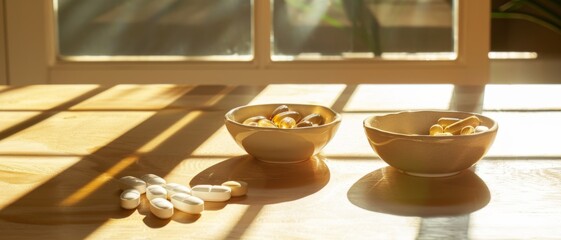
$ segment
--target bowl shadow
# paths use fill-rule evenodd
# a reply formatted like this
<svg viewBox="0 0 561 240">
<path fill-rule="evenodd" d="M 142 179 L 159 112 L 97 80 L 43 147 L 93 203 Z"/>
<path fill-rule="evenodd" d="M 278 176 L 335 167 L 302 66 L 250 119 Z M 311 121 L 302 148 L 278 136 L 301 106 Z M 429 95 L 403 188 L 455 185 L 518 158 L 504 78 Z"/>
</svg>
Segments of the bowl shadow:
<svg viewBox="0 0 561 240">
<path fill-rule="evenodd" d="M 190 182 L 190 187 L 201 184 L 206 184 L 219 185 L 228 180 L 238 180 L 248 182 L 248 192 L 246 196 L 240 197 L 233 197 L 226 203 L 251 204 L 271 204 L 296 200 L 317 192 L 321 189 L 329 182 L 330 176 L 330 172 L 322 157 L 318 155 L 313 156 L 308 160 L 296 163 L 279 164 L 262 162 L 249 155 L 242 155 L 225 160 L 210 167 L 197 174 Z"/>
<path fill-rule="evenodd" d="M 464 215 L 478 210 L 487 205 L 490 200 L 490 192 L 486 184 L 471 169 L 465 170 L 453 176 L 436 178 L 431 178 L 412 176 L 401 172 L 395 168 L 388 166 L 374 171 L 366 175 L 352 185 L 347 194 L 348 199 L 355 205 L 366 210 L 393 215 L 427 217 L 450 216 Z"/>
</svg>

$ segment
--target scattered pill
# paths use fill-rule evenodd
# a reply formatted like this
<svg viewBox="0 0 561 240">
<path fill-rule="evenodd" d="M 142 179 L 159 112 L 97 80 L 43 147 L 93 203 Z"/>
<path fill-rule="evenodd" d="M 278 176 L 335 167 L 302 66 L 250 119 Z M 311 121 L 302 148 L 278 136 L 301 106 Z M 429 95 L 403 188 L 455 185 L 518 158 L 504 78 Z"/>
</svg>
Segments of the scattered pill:
<svg viewBox="0 0 561 240">
<path fill-rule="evenodd" d="M 481 125 L 476 127 L 475 128 L 475 133 L 479 133 L 488 131 L 489 129 L 488 127 Z"/>
<path fill-rule="evenodd" d="M 171 218 L 174 212 L 174 205 L 170 202 L 167 200 L 163 198 L 155 198 L 151 200 L 150 201 L 150 211 L 157 217 L 162 219 L 166 219 Z"/>
<path fill-rule="evenodd" d="M 437 124 L 443 127 L 444 128 L 460 120 L 459 118 L 455 118 L 443 117 L 437 120 Z"/>
<path fill-rule="evenodd" d="M 303 122 L 301 121 L 307 121 L 313 123 L 311 124 L 315 124 L 319 125 L 323 124 L 324 120 L 324 119 L 321 115 L 316 113 L 313 113 L 306 116 L 299 121 Z"/>
<path fill-rule="evenodd" d="M 263 119 L 267 119 L 266 117 L 262 116 L 256 116 L 248 118 L 241 124 L 248 125 L 252 123 L 256 123 L 260 120 Z"/>
<path fill-rule="evenodd" d="M 200 198 L 205 201 L 220 202 L 226 201 L 230 199 L 231 197 L 231 190 L 230 188 L 225 186 L 211 185 L 197 185 L 193 187 L 192 186 L 191 193 L 192 195 Z"/>
<path fill-rule="evenodd" d="M 228 181 L 221 184 L 223 186 L 229 187 L 231 190 L 231 196 L 233 197 L 237 197 L 246 195 L 248 190 L 248 185 L 246 182 L 242 181 Z"/>
<path fill-rule="evenodd" d="M 204 202 L 201 198 L 189 195 L 190 194 L 182 193 L 176 193 L 171 196 L 170 200 L 174 207 L 180 211 L 192 214 L 200 214 L 204 209 Z"/>
<path fill-rule="evenodd" d="M 146 174 L 142 176 L 141 179 L 146 182 L 147 186 L 153 185 L 157 185 L 164 186 L 166 183 L 166 181 L 162 178 L 154 174 Z"/>
<path fill-rule="evenodd" d="M 296 126 L 296 122 L 293 118 L 289 117 L 284 117 L 286 118 L 281 119 L 279 123 L 276 125 L 280 128 L 294 128 Z"/>
<path fill-rule="evenodd" d="M 135 189 L 141 193 L 141 194 L 145 193 L 146 189 L 146 182 L 140 179 L 133 176 L 124 176 L 119 179 L 119 186 L 121 190 L 134 189 Z"/>
<path fill-rule="evenodd" d="M 259 127 L 276 128 L 278 127 L 270 120 L 266 119 L 261 119 L 263 120 L 259 120 L 258 125 Z"/>
<path fill-rule="evenodd" d="M 470 125 L 463 127 L 460 132 L 460 135 L 469 135 L 474 133 L 475 132 L 475 128 L 472 126 L 468 126 Z"/>
<path fill-rule="evenodd" d="M 168 183 L 164 188 L 166 189 L 167 193 L 167 198 L 170 199 L 172 195 L 176 194 L 177 193 L 185 193 L 190 195 L 191 191 L 189 187 L 176 183 Z"/>
<path fill-rule="evenodd" d="M 481 120 L 475 116 L 471 116 L 466 118 L 465 118 L 451 124 L 444 128 L 445 133 L 446 132 L 449 132 L 453 134 L 456 134 L 460 132 L 463 127 L 468 126 L 476 127 L 477 126 L 481 123 Z"/>
<path fill-rule="evenodd" d="M 444 132 L 444 128 L 440 125 L 439 124 L 435 124 L 431 126 L 429 130 L 429 135 L 436 135 L 438 133 L 442 133 Z"/>
<path fill-rule="evenodd" d="M 273 111 L 271 115 L 271 119 L 273 119 L 275 115 L 276 115 L 282 112 L 286 112 L 289 111 L 289 107 L 285 105 L 281 105 L 279 106 L 274 110 Z"/>
<path fill-rule="evenodd" d="M 167 196 L 167 190 L 163 187 L 159 185 L 151 185 L 146 188 L 146 196 L 148 200 L 151 200 L 157 198 L 166 198 Z"/>
<path fill-rule="evenodd" d="M 272 122 L 277 125 L 279 125 L 280 121 L 285 118 L 288 117 L 289 117 L 293 119 L 297 122 L 300 121 L 301 117 L 300 113 L 299 113 L 295 111 L 285 111 L 287 112 L 282 112 L 278 114 L 277 114 L 273 117 Z"/>
<path fill-rule="evenodd" d="M 134 189 L 126 189 L 121 193 L 120 198 L 120 204 L 122 208 L 127 209 L 134 209 L 138 207 L 140 203 L 140 200 L 141 194 L 138 190 Z"/>
</svg>

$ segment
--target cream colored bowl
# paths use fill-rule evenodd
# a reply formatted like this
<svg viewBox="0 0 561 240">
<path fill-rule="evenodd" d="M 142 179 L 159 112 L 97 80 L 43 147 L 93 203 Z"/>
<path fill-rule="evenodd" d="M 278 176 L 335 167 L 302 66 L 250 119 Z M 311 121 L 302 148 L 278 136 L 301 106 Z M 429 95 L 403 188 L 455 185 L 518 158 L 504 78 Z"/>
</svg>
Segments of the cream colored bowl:
<svg viewBox="0 0 561 240">
<path fill-rule="evenodd" d="M 246 152 L 261 161 L 273 163 L 293 163 L 307 160 L 312 156 L 320 152 L 335 134 L 339 126 L 341 120 L 341 116 L 330 108 L 317 105 L 295 104 L 286 104 L 290 109 L 298 112 L 303 116 L 313 113 L 317 113 L 324 117 L 325 123 L 319 126 L 287 129 L 250 126 L 241 124 L 247 118 L 260 115 L 264 116 L 268 116 L 272 113 L 274 109 L 284 103 L 274 104 L 252 105 L 238 107 L 231 110 L 225 115 L 225 124 L 228 130 L 238 145 L 243 148 Z"/>
<path fill-rule="evenodd" d="M 433 177 L 453 175 L 472 166 L 484 156 L 491 146 L 495 138 L 499 125 L 492 119 L 479 114 L 464 112 L 442 111 L 407 111 L 370 117 L 366 118 L 363 123 L 367 138 L 371 146 L 381 159 L 390 165 L 404 172 L 412 175 Z M 442 136 L 428 136 L 428 129 L 442 117 L 449 117 L 462 119 L 473 115 L 477 116 L 482 121 L 481 125 L 488 127 L 488 131 L 466 135 Z"/>
</svg>

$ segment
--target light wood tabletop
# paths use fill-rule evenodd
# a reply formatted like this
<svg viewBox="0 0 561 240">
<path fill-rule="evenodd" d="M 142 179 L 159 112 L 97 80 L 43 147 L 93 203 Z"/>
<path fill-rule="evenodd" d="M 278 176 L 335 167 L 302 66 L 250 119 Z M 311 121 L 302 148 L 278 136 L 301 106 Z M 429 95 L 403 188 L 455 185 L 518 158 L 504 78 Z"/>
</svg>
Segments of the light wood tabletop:
<svg viewBox="0 0 561 240">
<path fill-rule="evenodd" d="M 334 84 L 243 86 L 161 85 L 39 85 L 15 87 L 0 87 L 0 233 L 0 239 L 345 239 L 561 239 L 561 85 L 488 85 L 484 87 L 443 85 L 356 85 Z M 376 155 L 366 140 L 362 123 L 367 116 L 397 111 L 420 109 L 445 109 L 479 112 L 498 121 L 500 127 L 495 142 L 485 157 L 470 169 L 450 177 L 427 178 L 405 175 L 390 167 Z M 270 164 L 255 160 L 238 147 L 224 126 L 224 114 L 233 107 L 259 103 L 313 103 L 330 107 L 342 114 L 343 119 L 336 135 L 319 155 L 298 164 Z M 176 211 L 171 219 L 161 220 L 150 213 L 149 204 L 144 198 L 137 210 L 125 210 L 120 207 L 118 178 L 129 175 L 138 177 L 147 173 L 157 174 L 168 181 L 193 186 L 197 184 L 219 184 L 227 180 L 242 180 L 249 183 L 249 194 L 221 203 L 206 202 L 203 214 L 193 215 Z"/>
</svg>

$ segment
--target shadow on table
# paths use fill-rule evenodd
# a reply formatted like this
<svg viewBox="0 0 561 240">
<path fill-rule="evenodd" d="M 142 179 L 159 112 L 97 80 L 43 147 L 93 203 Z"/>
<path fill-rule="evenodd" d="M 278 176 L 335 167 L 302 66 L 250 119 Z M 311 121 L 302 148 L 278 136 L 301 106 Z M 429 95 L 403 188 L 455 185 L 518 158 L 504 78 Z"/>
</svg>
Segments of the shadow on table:
<svg viewBox="0 0 561 240">
<path fill-rule="evenodd" d="M 487 205 L 490 200 L 490 192 L 485 183 L 471 170 L 467 170 L 451 177 L 431 178 L 419 177 L 407 175 L 392 167 L 385 167 L 376 170 L 366 175 L 356 182 L 347 192 L 347 196 L 351 203 L 361 208 L 371 211 L 403 216 L 435 217 L 440 216 L 453 216 L 467 214 L 478 210 Z"/>
<path fill-rule="evenodd" d="M 270 204 L 295 200 L 305 197 L 318 191 L 324 187 L 328 182 L 330 178 L 330 172 L 322 157 L 317 155 L 304 162 L 285 164 L 280 164 L 266 163 L 255 159 L 249 155 L 243 155 L 225 160 L 206 169 L 198 174 L 191 180 L 190 185 L 207 184 L 219 185 L 228 180 L 239 180 L 247 182 L 249 187 L 247 197 L 234 197 L 226 203 L 249 204 Z M 226 205 L 217 203 L 209 205 L 209 209 L 218 209 Z"/>
</svg>

